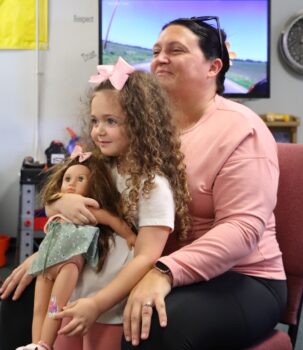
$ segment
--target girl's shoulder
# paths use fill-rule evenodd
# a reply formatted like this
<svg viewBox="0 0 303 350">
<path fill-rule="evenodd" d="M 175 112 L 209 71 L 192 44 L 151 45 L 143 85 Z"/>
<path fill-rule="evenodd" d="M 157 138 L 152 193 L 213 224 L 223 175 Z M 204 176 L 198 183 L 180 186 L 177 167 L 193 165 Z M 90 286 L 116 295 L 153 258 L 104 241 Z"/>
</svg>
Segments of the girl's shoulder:
<svg viewBox="0 0 303 350">
<path fill-rule="evenodd" d="M 173 192 L 171 188 L 170 184 L 168 180 L 164 175 L 156 174 L 154 179 L 152 188 L 148 195 L 149 201 L 160 202 L 169 203 L 173 201 Z"/>
<path fill-rule="evenodd" d="M 154 181 L 154 185 L 159 187 L 161 188 L 165 187 L 170 188 L 170 185 L 168 180 L 166 176 L 160 174 L 156 174 L 155 177 Z"/>
</svg>

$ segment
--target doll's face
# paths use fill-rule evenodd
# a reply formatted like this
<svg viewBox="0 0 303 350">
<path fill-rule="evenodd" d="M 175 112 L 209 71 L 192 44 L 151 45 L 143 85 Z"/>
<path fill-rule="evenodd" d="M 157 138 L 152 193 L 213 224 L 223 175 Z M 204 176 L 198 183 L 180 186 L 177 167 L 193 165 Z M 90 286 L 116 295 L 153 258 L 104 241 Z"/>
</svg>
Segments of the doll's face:
<svg viewBox="0 0 303 350">
<path fill-rule="evenodd" d="M 90 172 L 89 168 L 83 165 L 79 164 L 71 166 L 67 169 L 64 175 L 61 188 L 61 192 L 64 193 L 74 193 L 79 194 L 83 196 L 87 196 L 88 192 L 90 173 Z"/>
</svg>

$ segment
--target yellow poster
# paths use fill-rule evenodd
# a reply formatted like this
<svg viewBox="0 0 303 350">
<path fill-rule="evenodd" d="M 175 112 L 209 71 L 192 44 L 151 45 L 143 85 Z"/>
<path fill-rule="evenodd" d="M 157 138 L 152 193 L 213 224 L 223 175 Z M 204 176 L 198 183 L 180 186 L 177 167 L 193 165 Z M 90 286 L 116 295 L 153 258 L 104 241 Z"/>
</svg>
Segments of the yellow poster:
<svg viewBox="0 0 303 350">
<path fill-rule="evenodd" d="M 48 0 L 0 0 L 0 49 L 36 49 L 36 1 L 39 1 L 39 49 L 48 49 Z"/>
</svg>

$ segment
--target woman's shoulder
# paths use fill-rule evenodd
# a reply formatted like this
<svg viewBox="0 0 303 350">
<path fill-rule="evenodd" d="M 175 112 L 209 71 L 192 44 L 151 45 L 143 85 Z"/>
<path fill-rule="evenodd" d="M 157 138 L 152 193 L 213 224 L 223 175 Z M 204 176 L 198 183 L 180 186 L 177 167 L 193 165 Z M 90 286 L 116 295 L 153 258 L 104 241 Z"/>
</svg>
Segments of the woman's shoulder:
<svg viewBox="0 0 303 350">
<path fill-rule="evenodd" d="M 227 126 L 235 122 L 245 125 L 249 128 L 251 128 L 255 125 L 259 125 L 266 126 L 262 120 L 257 113 L 250 108 L 236 101 L 225 98 L 221 96 L 216 96 L 216 110 L 220 116 L 224 119 Z"/>
<path fill-rule="evenodd" d="M 244 105 L 234 101 L 218 96 L 216 99 L 218 113 L 224 121 L 220 125 L 223 130 L 222 133 L 226 135 L 225 142 L 229 140 L 231 144 L 234 140 L 236 148 L 238 149 L 240 144 L 243 151 L 247 153 L 263 155 L 272 160 L 276 165 L 276 142 L 272 134 L 260 116 L 251 109 Z"/>
<path fill-rule="evenodd" d="M 227 134 L 229 138 L 244 139 L 249 136 L 253 138 L 258 138 L 260 137 L 267 142 L 273 142 L 274 140 L 272 135 L 265 123 L 258 114 L 248 107 L 240 103 L 225 98 L 221 96 L 216 96 L 216 107 L 215 112 L 209 122 L 209 125 L 213 124 L 213 126 L 224 139 Z M 220 126 L 218 130 L 218 125 Z"/>
</svg>

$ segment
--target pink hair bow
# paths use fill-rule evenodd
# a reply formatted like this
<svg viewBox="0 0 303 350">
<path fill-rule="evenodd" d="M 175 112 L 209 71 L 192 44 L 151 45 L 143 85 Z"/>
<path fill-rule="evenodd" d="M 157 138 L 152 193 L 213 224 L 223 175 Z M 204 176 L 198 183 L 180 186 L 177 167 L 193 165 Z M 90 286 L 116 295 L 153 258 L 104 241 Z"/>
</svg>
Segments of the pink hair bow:
<svg viewBox="0 0 303 350">
<path fill-rule="evenodd" d="M 73 159 L 77 159 L 75 158 L 79 157 L 79 162 L 81 163 L 88 159 L 92 154 L 92 152 L 83 152 L 83 150 L 81 146 L 80 145 L 76 145 L 74 149 L 71 154 L 70 158 Z"/>
<path fill-rule="evenodd" d="M 91 76 L 89 82 L 99 84 L 105 80 L 109 79 L 114 88 L 118 90 L 121 90 L 125 84 L 130 74 L 134 72 L 135 68 L 130 65 L 121 57 L 119 57 L 117 63 L 114 65 L 98 65 L 97 67 L 98 75 Z"/>
</svg>

